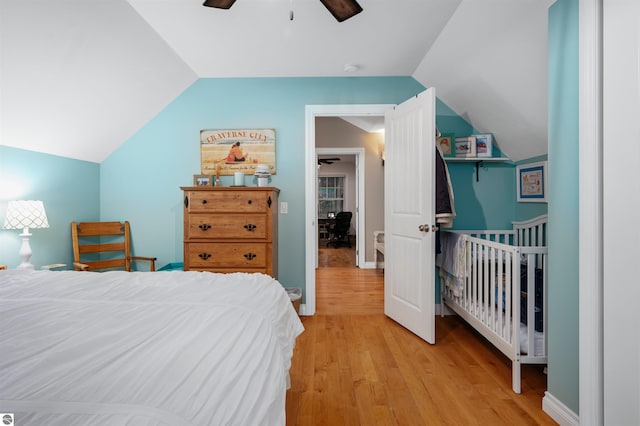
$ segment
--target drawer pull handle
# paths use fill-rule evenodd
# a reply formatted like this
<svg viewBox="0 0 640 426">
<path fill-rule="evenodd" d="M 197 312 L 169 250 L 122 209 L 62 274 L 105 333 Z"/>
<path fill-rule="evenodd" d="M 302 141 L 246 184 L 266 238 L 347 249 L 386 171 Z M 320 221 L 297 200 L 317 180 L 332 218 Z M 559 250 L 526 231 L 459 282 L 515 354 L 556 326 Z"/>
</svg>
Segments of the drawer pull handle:
<svg viewBox="0 0 640 426">
<path fill-rule="evenodd" d="M 205 198 L 203 201 L 202 199 L 202 204 L 207 204 L 207 200 Z"/>
<path fill-rule="evenodd" d="M 184 204 L 185 208 L 188 208 L 189 202 L 189 200 L 187 196 L 185 196 L 184 200 Z"/>
<path fill-rule="evenodd" d="M 248 225 L 244 225 L 244 228 L 249 231 L 250 231 L 250 232 L 255 230 L 257 226 L 253 224 L 246 224 Z"/>
<path fill-rule="evenodd" d="M 246 202 L 248 202 L 248 204 L 252 204 L 252 200 L 250 199 Z"/>
<path fill-rule="evenodd" d="M 244 257 L 248 260 L 253 260 L 256 256 L 256 254 L 252 253 L 248 253 L 244 254 Z"/>
<path fill-rule="evenodd" d="M 269 208 L 271 207 L 272 201 L 270 196 L 269 195 L 267 202 Z"/>
<path fill-rule="evenodd" d="M 206 231 L 210 229 L 211 227 L 211 225 L 207 224 L 201 224 L 198 226 L 202 231 Z"/>
<path fill-rule="evenodd" d="M 203 260 L 208 260 L 211 256 L 211 254 L 207 253 L 200 253 L 198 256 Z"/>
</svg>

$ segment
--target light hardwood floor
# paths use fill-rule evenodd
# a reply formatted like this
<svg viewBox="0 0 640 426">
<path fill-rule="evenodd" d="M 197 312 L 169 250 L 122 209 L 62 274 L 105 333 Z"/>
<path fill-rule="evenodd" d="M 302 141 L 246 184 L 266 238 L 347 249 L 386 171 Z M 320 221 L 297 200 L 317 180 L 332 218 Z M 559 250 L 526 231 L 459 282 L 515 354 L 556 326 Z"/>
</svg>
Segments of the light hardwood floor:
<svg viewBox="0 0 640 426">
<path fill-rule="evenodd" d="M 547 378 L 538 365 L 523 367 L 522 394 L 518 395 L 512 392 L 510 362 L 457 317 L 436 318 L 436 345 L 429 345 L 387 317 L 383 313 L 383 276 L 380 270 L 363 270 L 352 267 L 325 267 L 317 269 L 316 316 L 302 318 L 306 331 L 298 338 L 290 371 L 291 384 L 286 403 L 287 425 L 551 425 L 556 423 L 540 409 Z"/>
</svg>

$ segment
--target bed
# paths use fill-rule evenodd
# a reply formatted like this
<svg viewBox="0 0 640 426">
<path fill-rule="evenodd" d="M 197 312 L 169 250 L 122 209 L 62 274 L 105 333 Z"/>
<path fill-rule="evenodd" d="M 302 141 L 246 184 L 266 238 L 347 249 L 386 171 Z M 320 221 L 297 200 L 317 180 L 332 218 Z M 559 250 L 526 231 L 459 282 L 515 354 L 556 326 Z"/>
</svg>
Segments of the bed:
<svg viewBox="0 0 640 426">
<path fill-rule="evenodd" d="M 441 302 L 461 317 L 512 361 L 512 387 L 515 393 L 521 393 L 521 364 L 547 364 L 546 322 L 547 251 L 546 242 L 547 216 L 540 216 L 527 221 L 513 222 L 513 230 L 483 231 L 441 231 L 441 252 L 436 258 L 441 284 Z"/>
<path fill-rule="evenodd" d="M 304 329 L 282 284 L 267 275 L 242 273 L 216 274 L 205 272 L 96 272 L 0 270 L 0 409 L 6 413 L 14 413 L 16 425 L 285 425 L 285 393 L 289 385 L 289 369 L 296 338 Z"/>
</svg>

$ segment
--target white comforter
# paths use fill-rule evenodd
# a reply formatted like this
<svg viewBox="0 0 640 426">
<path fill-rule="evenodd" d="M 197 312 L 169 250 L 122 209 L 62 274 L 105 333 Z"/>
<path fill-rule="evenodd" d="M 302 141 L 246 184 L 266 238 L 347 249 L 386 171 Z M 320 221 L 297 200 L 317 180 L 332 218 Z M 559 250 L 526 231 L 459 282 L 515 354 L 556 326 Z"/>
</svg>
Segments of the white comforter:
<svg viewBox="0 0 640 426">
<path fill-rule="evenodd" d="M 0 271 L 0 412 L 15 413 L 15 425 L 280 425 L 285 425 L 285 400 L 290 364 L 296 337 L 304 330 L 284 288 L 272 278 L 261 274 L 215 274 L 203 272 L 106 272 Z"/>
</svg>

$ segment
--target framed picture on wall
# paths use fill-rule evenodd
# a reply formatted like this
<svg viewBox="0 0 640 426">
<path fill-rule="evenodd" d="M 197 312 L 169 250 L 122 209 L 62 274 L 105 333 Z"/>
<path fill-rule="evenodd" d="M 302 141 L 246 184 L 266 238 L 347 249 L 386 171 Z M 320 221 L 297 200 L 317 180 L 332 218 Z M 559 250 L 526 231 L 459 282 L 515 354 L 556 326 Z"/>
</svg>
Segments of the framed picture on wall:
<svg viewBox="0 0 640 426">
<path fill-rule="evenodd" d="M 546 176 L 547 162 L 545 161 L 516 166 L 516 176 L 517 202 L 547 202 L 547 178 Z"/>
<path fill-rule="evenodd" d="M 455 140 L 453 134 L 443 134 L 437 138 L 436 142 L 444 158 L 445 157 L 456 157 L 455 148 Z"/>
<path fill-rule="evenodd" d="M 461 137 L 455 138 L 455 157 L 460 158 L 476 158 L 476 136 L 470 136 L 468 137 Z"/>
<path fill-rule="evenodd" d="M 476 137 L 476 153 L 477 157 L 492 157 L 493 134 L 478 134 L 476 135 L 472 135 Z"/>
</svg>

